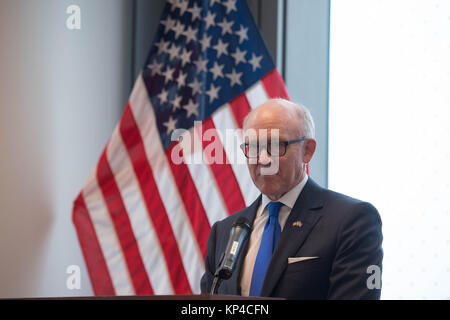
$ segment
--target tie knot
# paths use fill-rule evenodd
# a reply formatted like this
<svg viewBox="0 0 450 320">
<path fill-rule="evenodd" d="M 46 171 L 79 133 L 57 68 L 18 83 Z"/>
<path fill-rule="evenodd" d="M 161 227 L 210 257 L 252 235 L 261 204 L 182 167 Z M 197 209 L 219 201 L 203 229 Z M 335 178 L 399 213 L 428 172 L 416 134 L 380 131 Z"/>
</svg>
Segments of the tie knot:
<svg viewBox="0 0 450 320">
<path fill-rule="evenodd" d="M 276 217 L 277 219 L 279 212 L 279 210 L 283 204 L 280 202 L 269 202 L 268 205 L 269 213 L 269 217 Z"/>
</svg>

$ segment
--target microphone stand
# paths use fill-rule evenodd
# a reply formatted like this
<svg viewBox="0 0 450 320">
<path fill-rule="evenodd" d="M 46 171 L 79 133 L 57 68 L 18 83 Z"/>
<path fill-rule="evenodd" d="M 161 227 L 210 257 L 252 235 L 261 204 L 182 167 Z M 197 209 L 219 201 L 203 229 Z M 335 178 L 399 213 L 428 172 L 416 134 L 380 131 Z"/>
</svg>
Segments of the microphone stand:
<svg viewBox="0 0 450 320">
<path fill-rule="evenodd" d="M 210 293 L 212 295 L 217 294 L 217 290 L 221 283 L 223 279 L 221 278 L 217 275 L 218 276 L 215 276 L 213 281 Z"/>
</svg>

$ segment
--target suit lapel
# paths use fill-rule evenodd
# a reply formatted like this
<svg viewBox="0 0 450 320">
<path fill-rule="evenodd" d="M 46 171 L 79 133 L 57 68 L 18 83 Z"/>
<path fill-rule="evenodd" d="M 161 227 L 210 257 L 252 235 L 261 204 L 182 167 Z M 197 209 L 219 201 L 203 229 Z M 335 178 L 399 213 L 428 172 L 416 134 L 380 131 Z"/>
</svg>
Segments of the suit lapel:
<svg viewBox="0 0 450 320">
<path fill-rule="evenodd" d="M 250 234 L 243 244 L 242 251 L 238 258 L 236 262 L 235 270 L 233 272 L 233 281 L 230 281 L 230 287 L 231 291 L 240 296 L 241 292 L 240 288 L 241 272 L 242 267 L 248 248 L 249 244 Z M 257 210 L 261 201 L 261 194 L 249 207 L 245 208 L 240 216 L 246 217 L 250 223 L 252 229 Z"/>
<path fill-rule="evenodd" d="M 288 257 L 294 256 L 303 244 L 309 234 L 321 217 L 321 213 L 314 211 L 323 207 L 323 200 L 321 196 L 322 187 L 318 186 L 309 176 L 307 183 L 298 198 L 289 216 L 271 260 L 261 292 L 261 296 L 269 296 L 275 287 L 279 279 L 287 266 Z M 301 221 L 302 227 L 292 225 L 297 221 Z"/>
</svg>

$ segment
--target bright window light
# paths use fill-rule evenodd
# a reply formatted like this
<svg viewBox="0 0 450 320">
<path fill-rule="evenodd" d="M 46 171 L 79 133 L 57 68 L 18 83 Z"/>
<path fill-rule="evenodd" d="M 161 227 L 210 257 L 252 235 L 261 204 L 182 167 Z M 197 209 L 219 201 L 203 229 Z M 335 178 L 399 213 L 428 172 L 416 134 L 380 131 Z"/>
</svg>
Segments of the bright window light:
<svg viewBox="0 0 450 320">
<path fill-rule="evenodd" d="M 329 188 L 372 203 L 377 207 L 383 220 L 384 248 L 382 299 L 450 299 L 450 0 L 331 0 L 330 47 Z"/>
</svg>

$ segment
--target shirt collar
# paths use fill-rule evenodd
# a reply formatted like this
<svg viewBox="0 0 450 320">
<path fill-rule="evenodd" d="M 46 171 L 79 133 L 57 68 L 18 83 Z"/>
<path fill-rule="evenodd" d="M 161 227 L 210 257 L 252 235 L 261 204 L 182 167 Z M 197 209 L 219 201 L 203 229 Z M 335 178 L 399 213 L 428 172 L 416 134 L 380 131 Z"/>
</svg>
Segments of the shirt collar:
<svg viewBox="0 0 450 320">
<path fill-rule="evenodd" d="M 282 203 L 286 206 L 287 206 L 291 211 L 298 197 L 306 184 L 308 179 L 308 175 L 305 175 L 305 176 L 300 183 L 299 183 L 294 187 L 282 196 L 278 201 Z M 272 201 L 267 196 L 263 194 L 262 197 L 262 206 L 263 210 L 261 210 L 261 215 L 264 211 L 264 210 L 268 203 Z"/>
</svg>

